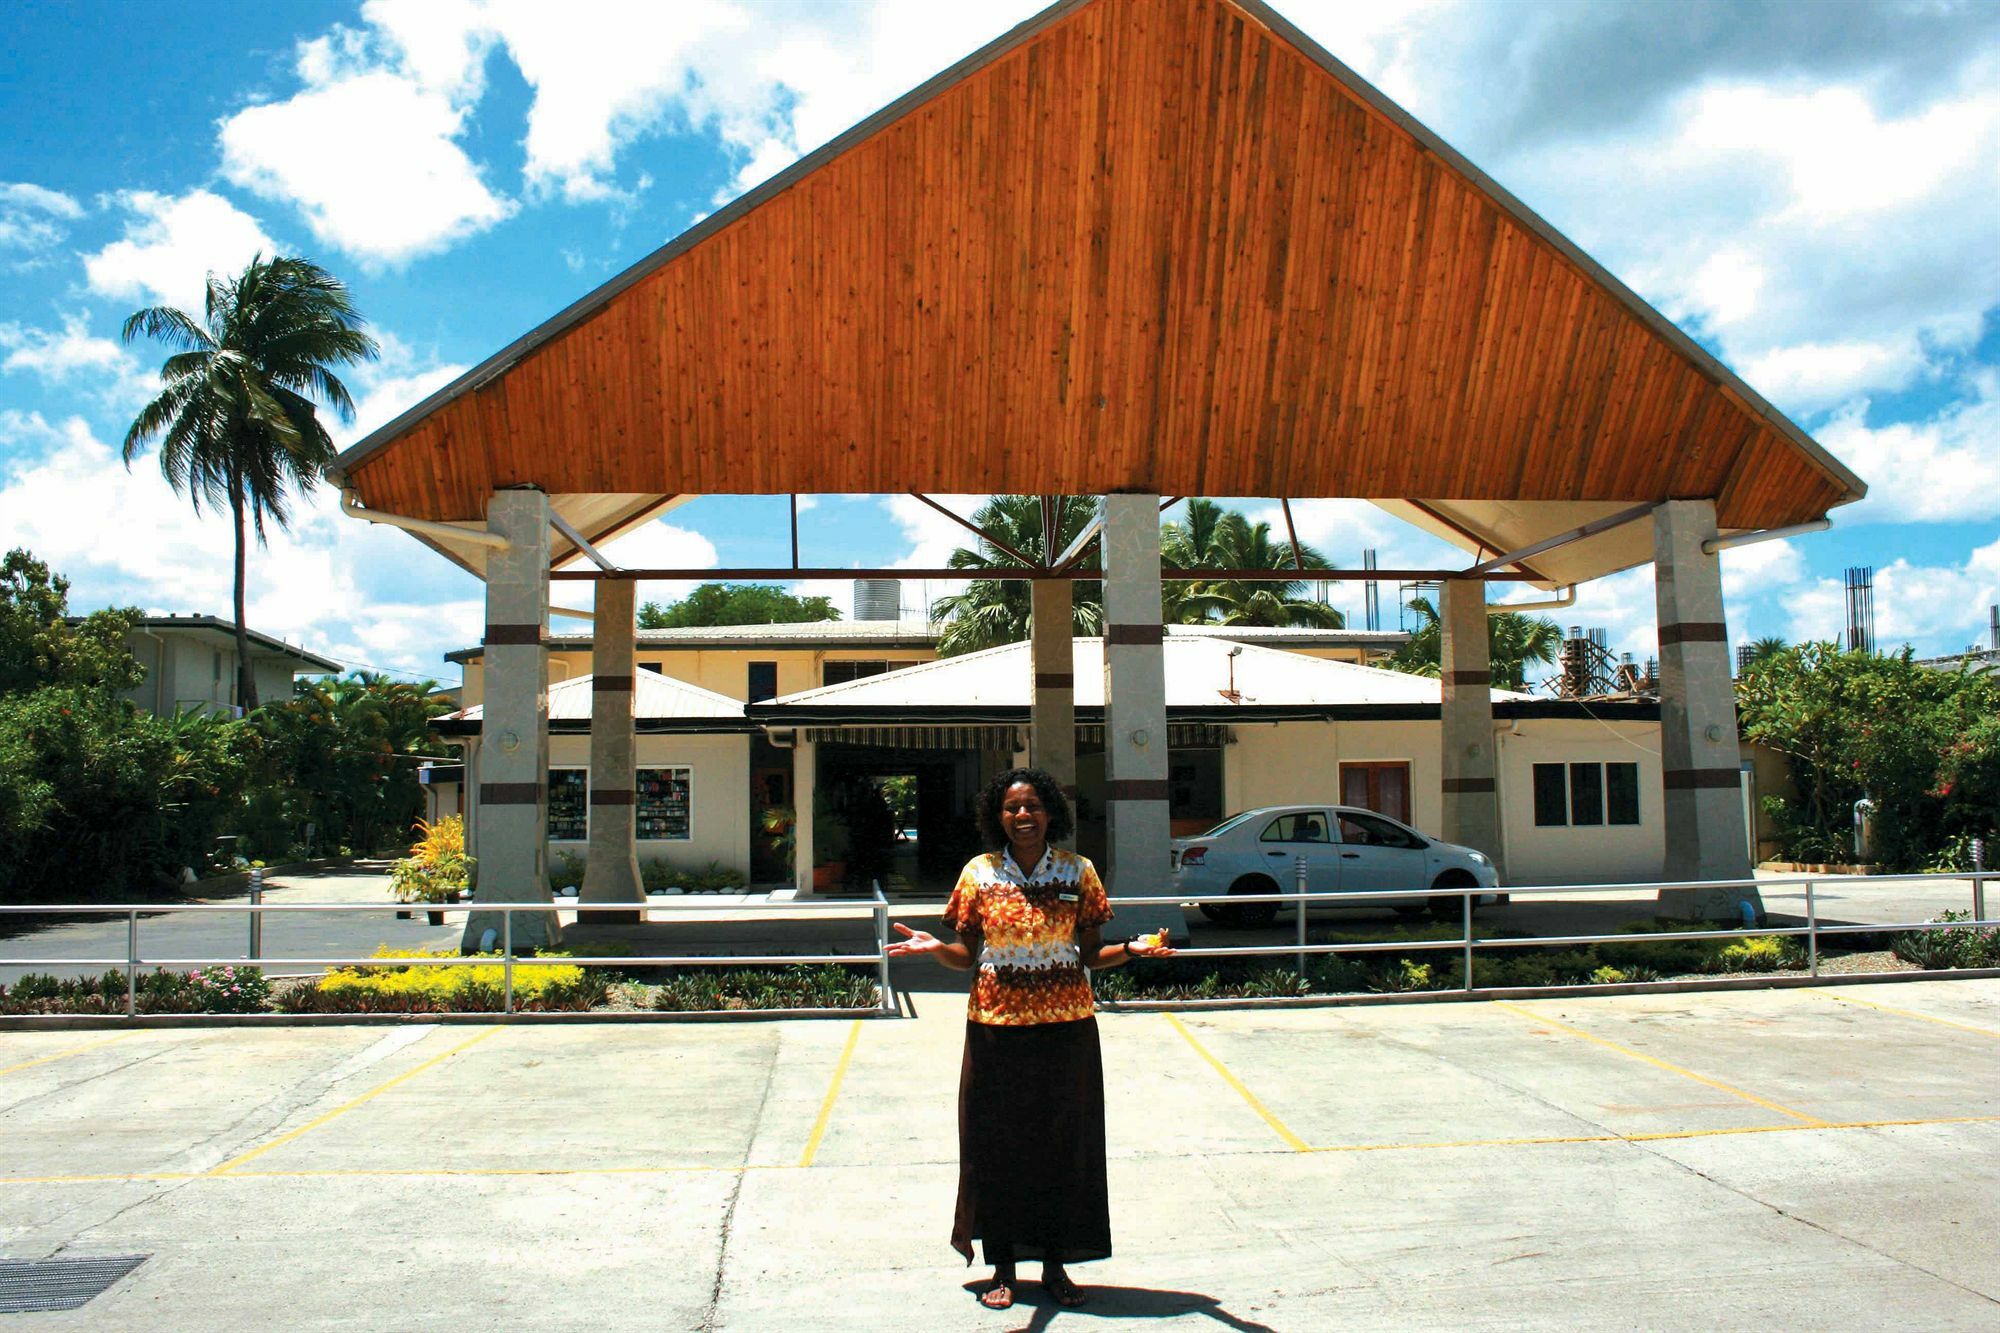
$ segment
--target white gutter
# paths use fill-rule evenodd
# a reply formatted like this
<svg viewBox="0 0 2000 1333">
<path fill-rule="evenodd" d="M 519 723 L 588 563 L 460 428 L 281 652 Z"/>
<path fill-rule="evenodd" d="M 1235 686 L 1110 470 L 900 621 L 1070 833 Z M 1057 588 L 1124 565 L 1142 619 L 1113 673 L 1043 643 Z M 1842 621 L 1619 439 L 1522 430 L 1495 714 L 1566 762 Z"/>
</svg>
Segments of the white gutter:
<svg viewBox="0 0 2000 1333">
<path fill-rule="evenodd" d="M 358 505 L 358 496 L 351 488 L 343 487 L 341 491 L 340 511 L 347 516 L 393 527 L 445 541 L 470 543 L 505 551 L 512 545 L 507 538 L 491 532 L 363 508 Z"/>
<path fill-rule="evenodd" d="M 1702 551 L 1707 554 L 1715 554 L 1725 550 L 1766 541 L 1781 539 L 1828 530 L 1832 525 L 1832 518 L 1823 518 L 1803 523 L 1774 529 L 1752 531 L 1706 539 L 1701 546 Z"/>
<path fill-rule="evenodd" d="M 1488 615 L 1564 608 L 1572 606 L 1576 599 L 1576 584 L 1565 585 L 1554 598 L 1534 601 L 1503 603 L 1488 603 Z"/>
<path fill-rule="evenodd" d="M 560 616 L 589 621 L 594 621 L 594 611 L 552 606 L 548 609 L 551 616 Z"/>
</svg>

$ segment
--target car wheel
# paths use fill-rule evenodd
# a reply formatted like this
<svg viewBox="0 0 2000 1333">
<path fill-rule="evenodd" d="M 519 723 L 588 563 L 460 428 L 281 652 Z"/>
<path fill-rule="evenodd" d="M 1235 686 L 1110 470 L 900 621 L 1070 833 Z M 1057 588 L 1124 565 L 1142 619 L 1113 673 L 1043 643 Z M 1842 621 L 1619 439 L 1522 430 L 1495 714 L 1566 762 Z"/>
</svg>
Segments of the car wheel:
<svg viewBox="0 0 2000 1333">
<path fill-rule="evenodd" d="M 1240 928 L 1258 928 L 1268 926 L 1277 918 L 1277 903 L 1251 903 L 1247 904 L 1216 904 L 1214 918 L 1223 924 Z M 1258 875 L 1248 875 L 1239 879 L 1230 886 L 1231 895 L 1261 895 L 1279 893 L 1278 886 L 1269 878 Z"/>
<path fill-rule="evenodd" d="M 1433 917 L 1441 919 L 1459 919 L 1463 917 L 1465 897 L 1455 895 L 1434 897 L 1428 901 L 1428 908 Z M 1433 884 L 1434 889 L 1476 888 L 1477 881 L 1462 872 L 1446 872 Z M 1478 909 L 1477 900 L 1473 898 L 1473 909 L 1475 916 Z"/>
</svg>

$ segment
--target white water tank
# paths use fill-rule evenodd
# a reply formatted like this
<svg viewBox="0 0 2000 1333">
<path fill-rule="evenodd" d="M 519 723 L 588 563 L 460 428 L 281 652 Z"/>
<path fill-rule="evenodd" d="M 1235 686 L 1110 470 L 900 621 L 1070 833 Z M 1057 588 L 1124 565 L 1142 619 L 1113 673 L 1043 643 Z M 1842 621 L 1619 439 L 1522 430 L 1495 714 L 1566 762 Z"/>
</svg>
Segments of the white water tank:
<svg viewBox="0 0 2000 1333">
<path fill-rule="evenodd" d="M 896 621 L 901 619 L 901 600 L 900 581 L 893 579 L 857 579 L 854 583 L 854 619 L 861 621 Z"/>
</svg>

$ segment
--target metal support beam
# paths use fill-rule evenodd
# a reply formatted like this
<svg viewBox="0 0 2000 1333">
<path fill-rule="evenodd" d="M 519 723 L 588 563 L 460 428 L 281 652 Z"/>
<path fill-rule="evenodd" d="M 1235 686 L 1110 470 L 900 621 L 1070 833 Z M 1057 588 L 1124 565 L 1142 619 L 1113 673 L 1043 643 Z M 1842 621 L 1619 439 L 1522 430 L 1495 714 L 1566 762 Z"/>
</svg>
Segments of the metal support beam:
<svg viewBox="0 0 2000 1333">
<path fill-rule="evenodd" d="M 1649 517 L 1656 507 L 1648 502 L 1587 523 L 1519 549 L 1498 555 L 1464 571 L 1464 577 L 1482 575 L 1512 565 L 1554 549 L 1628 524 Z"/>
<path fill-rule="evenodd" d="M 775 581 L 886 578 L 940 581 L 1034 581 L 1039 580 L 1102 581 L 1106 571 L 1093 567 L 1064 566 L 1059 560 L 1055 568 L 996 567 L 987 569 L 882 567 L 623 568 L 613 571 L 578 569 L 552 571 L 548 577 L 559 582 L 611 579 L 702 581 Z M 1307 574 L 1314 581 L 1364 581 L 1445 582 L 1453 579 L 1502 583 L 1543 581 L 1543 576 L 1530 571 L 1474 573 L 1453 569 L 1312 569 Z M 1175 571 L 1178 579 L 1244 582 L 1295 582 L 1301 577 L 1298 569 L 1287 568 L 1207 569 Z"/>
<path fill-rule="evenodd" d="M 617 566 L 612 562 L 573 526 L 551 507 L 550 512 L 550 523 L 563 537 L 570 541 L 577 551 L 586 556 L 602 570 L 617 573 Z"/>
<path fill-rule="evenodd" d="M 910 492 L 913 497 L 979 537 L 1011 558 L 1032 569 L 1040 569 L 1045 567 L 1043 562 L 1032 558 L 966 518 L 958 514 L 922 493 Z"/>
<path fill-rule="evenodd" d="M 1306 569 L 1296 530 L 1295 523 L 1288 499 L 1281 499 L 1281 505 L 1294 562 L 1294 568 L 1301 571 Z"/>
</svg>

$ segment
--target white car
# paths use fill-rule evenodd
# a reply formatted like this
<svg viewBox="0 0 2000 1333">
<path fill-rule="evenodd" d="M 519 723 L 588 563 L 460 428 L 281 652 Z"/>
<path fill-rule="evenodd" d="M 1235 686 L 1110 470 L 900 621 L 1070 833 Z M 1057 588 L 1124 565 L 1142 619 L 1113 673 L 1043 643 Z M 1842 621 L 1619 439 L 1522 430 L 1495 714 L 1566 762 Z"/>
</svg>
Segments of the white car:
<svg viewBox="0 0 2000 1333">
<path fill-rule="evenodd" d="M 1308 893 L 1339 899 L 1321 905 L 1393 907 L 1404 912 L 1430 911 L 1448 919 L 1461 915 L 1463 894 L 1392 898 L 1381 894 L 1447 888 L 1498 888 L 1498 873 L 1490 858 L 1479 850 L 1435 840 L 1398 821 L 1365 809 L 1330 805 L 1267 806 L 1236 814 L 1199 836 L 1172 841 L 1175 890 L 1188 895 L 1293 893 L 1300 858 L 1304 858 Z M 1203 914 L 1225 924 L 1256 926 L 1273 921 L 1281 904 L 1203 903 Z M 1473 905 L 1496 900 L 1490 895 L 1480 894 Z"/>
</svg>

